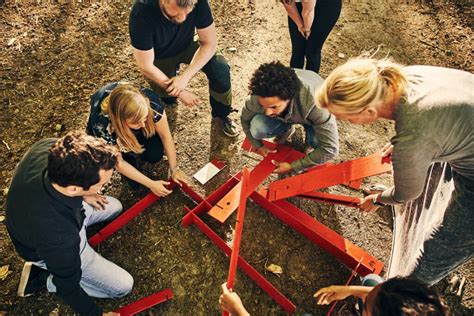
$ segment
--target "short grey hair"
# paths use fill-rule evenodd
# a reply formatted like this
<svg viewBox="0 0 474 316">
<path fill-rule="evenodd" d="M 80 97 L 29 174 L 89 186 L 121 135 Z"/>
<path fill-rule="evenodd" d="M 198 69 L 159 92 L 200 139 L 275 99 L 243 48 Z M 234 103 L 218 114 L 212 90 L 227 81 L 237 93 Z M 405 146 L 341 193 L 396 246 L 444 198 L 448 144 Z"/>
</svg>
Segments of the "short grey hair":
<svg viewBox="0 0 474 316">
<path fill-rule="evenodd" d="M 194 6 L 197 2 L 197 0 L 164 0 L 168 2 L 172 1 L 176 1 L 174 2 L 179 6 L 177 7 L 184 8 L 188 8 Z"/>
</svg>

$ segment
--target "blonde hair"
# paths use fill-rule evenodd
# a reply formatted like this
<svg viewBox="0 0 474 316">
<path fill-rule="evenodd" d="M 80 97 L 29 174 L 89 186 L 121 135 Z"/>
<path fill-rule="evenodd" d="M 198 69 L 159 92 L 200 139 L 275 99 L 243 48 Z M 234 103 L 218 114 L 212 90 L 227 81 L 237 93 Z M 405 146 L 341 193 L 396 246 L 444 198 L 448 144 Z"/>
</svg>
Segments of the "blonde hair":
<svg viewBox="0 0 474 316">
<path fill-rule="evenodd" d="M 130 84 L 119 84 L 105 100 L 101 104 L 102 111 L 107 113 L 110 118 L 112 126 L 117 137 L 117 144 L 135 153 L 141 153 L 145 150 L 140 144 L 131 129 L 127 124 L 126 120 L 128 120 L 133 124 L 139 124 L 146 114 L 145 127 L 141 129 L 145 137 L 149 138 L 155 134 L 154 119 L 153 121 L 154 112 L 150 105 L 149 99 L 145 97 L 139 89 Z"/>
<path fill-rule="evenodd" d="M 329 111 L 344 114 L 353 114 L 361 111 L 368 106 L 374 106 L 374 102 L 379 102 L 384 99 L 390 89 L 393 88 L 404 95 L 408 81 L 404 73 L 401 65 L 394 62 L 389 59 L 378 59 L 358 57 L 349 61 L 333 70 L 316 93 L 316 99 L 321 107 L 328 108 Z"/>
</svg>

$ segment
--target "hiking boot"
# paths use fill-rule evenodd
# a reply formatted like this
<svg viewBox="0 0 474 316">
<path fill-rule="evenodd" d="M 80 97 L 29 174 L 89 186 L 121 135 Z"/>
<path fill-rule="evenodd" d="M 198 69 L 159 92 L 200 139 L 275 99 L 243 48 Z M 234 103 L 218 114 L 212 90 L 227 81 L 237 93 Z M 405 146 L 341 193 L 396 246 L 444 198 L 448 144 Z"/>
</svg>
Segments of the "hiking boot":
<svg viewBox="0 0 474 316">
<path fill-rule="evenodd" d="M 30 262 L 25 262 L 20 279 L 20 285 L 19 283 L 17 294 L 21 297 L 27 297 L 32 295 L 36 292 L 46 287 L 46 283 L 49 273 L 47 270 L 40 268 L 34 265 Z"/>
<path fill-rule="evenodd" d="M 295 131 L 295 127 L 292 125 L 287 131 L 282 134 L 278 135 L 274 138 L 274 142 L 278 144 L 283 144 L 293 135 Z"/>
<path fill-rule="evenodd" d="M 228 117 L 216 117 L 213 119 L 215 119 L 221 122 L 222 124 L 222 130 L 224 134 L 230 137 L 235 137 L 239 135 L 239 131 L 237 126 L 233 120 Z"/>
</svg>

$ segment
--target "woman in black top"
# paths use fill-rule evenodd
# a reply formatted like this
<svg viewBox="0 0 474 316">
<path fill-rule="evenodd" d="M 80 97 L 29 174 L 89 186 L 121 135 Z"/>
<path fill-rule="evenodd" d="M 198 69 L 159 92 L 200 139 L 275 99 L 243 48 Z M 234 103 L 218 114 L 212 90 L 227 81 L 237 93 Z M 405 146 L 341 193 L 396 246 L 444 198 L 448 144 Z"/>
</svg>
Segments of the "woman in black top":
<svg viewBox="0 0 474 316">
<path fill-rule="evenodd" d="M 180 181 L 187 182 L 187 177 L 178 167 L 174 142 L 171 134 L 162 102 L 154 92 L 145 88 L 139 89 L 128 83 L 113 83 L 100 88 L 91 98 L 91 111 L 87 127 L 87 132 L 97 137 L 103 138 L 108 143 L 119 147 L 123 159 L 119 159 L 117 170 L 123 175 L 130 179 L 131 185 L 137 182 L 147 187 L 155 194 L 159 196 L 165 196 L 172 192 L 165 187 L 169 182 L 151 180 L 137 169 L 139 159 L 153 163 L 160 161 L 165 153 L 168 159 L 171 177 L 176 182 Z"/>
<path fill-rule="evenodd" d="M 292 46 L 292 53 L 289 67 L 303 69 L 306 60 L 306 69 L 318 73 L 320 69 L 321 57 L 321 50 L 325 41 L 338 19 L 341 11 L 342 4 L 342 0 L 281 0 L 288 14 L 288 20 L 290 35 Z"/>
</svg>

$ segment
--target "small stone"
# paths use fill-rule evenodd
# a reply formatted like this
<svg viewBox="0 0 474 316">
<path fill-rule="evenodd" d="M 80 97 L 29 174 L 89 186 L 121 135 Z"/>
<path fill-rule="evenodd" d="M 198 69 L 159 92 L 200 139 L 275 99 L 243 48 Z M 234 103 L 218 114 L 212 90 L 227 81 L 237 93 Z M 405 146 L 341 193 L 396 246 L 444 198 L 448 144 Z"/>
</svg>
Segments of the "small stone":
<svg viewBox="0 0 474 316">
<path fill-rule="evenodd" d="M 343 53 L 338 53 L 338 57 L 342 59 L 345 58 L 345 54 Z"/>
<path fill-rule="evenodd" d="M 238 50 L 234 47 L 231 47 L 227 49 L 229 50 L 227 51 L 231 52 L 235 52 Z"/>
</svg>

